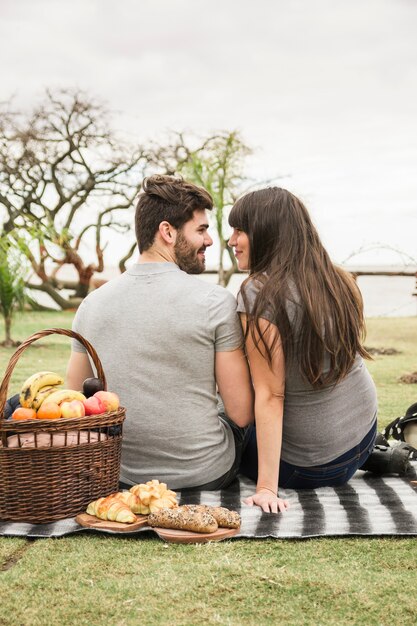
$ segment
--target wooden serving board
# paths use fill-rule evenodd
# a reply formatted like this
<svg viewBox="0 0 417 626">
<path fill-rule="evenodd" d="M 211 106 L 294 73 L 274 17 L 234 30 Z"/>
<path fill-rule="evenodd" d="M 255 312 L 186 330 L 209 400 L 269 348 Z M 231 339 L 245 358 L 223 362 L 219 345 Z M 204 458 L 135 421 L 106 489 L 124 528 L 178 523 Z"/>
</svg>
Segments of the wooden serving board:
<svg viewBox="0 0 417 626">
<path fill-rule="evenodd" d="M 165 528 L 153 527 L 152 530 L 154 530 L 162 540 L 172 543 L 184 544 L 199 543 L 206 543 L 210 541 L 220 541 L 231 537 L 237 534 L 240 529 L 220 528 L 216 531 L 212 533 L 199 533 L 183 530 L 169 529 Z"/>
<path fill-rule="evenodd" d="M 147 515 L 137 515 L 137 521 L 131 524 L 102 520 L 86 513 L 82 513 L 76 516 L 75 521 L 82 526 L 88 528 L 93 528 L 99 530 L 111 530 L 121 532 L 131 532 L 147 525 Z"/>
<path fill-rule="evenodd" d="M 131 524 L 102 520 L 86 513 L 82 513 L 76 516 L 75 521 L 83 527 L 99 530 L 108 530 L 127 533 L 132 532 L 144 527 L 148 530 L 152 530 L 163 540 L 170 543 L 192 544 L 193 543 L 206 543 L 210 541 L 220 541 L 231 537 L 238 533 L 239 529 L 220 528 L 216 531 L 212 533 L 199 533 L 183 530 L 170 529 L 155 527 L 151 527 L 147 525 L 148 515 L 137 515 L 137 522 Z"/>
</svg>

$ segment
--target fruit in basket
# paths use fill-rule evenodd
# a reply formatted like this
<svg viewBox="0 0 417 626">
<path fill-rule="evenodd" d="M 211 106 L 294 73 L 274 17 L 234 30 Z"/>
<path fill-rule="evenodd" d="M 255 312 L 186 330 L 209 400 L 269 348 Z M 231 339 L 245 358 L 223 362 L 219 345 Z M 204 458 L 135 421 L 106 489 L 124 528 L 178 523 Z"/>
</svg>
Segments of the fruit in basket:
<svg viewBox="0 0 417 626">
<path fill-rule="evenodd" d="M 38 392 L 32 402 L 31 408 L 38 410 L 42 404 L 48 397 L 50 395 L 55 391 L 57 390 L 56 386 L 47 385 L 49 386 L 42 387 Z"/>
<path fill-rule="evenodd" d="M 102 402 L 105 407 L 105 411 L 108 412 L 115 411 L 119 408 L 120 404 L 119 398 L 116 393 L 105 391 L 97 391 L 93 397 L 98 398 Z"/>
<path fill-rule="evenodd" d="M 31 420 L 36 419 L 36 412 L 34 409 L 22 407 L 18 407 L 13 413 L 12 415 L 12 419 L 17 420 Z"/>
<path fill-rule="evenodd" d="M 79 400 L 74 400 L 70 401 L 63 401 L 59 407 L 61 411 L 61 416 L 64 418 L 76 418 L 85 416 L 85 410 L 83 402 Z"/>
<path fill-rule="evenodd" d="M 28 378 L 22 386 L 19 398 L 21 406 L 25 408 L 31 408 L 35 398 L 40 389 L 47 386 L 55 386 L 63 384 L 64 380 L 61 376 L 53 372 L 47 371 L 42 371 L 34 374 Z"/>
<path fill-rule="evenodd" d="M 38 410 L 36 414 L 37 419 L 48 420 L 55 419 L 59 419 L 62 414 L 61 408 L 58 404 L 51 402 L 45 401 Z"/>
<path fill-rule="evenodd" d="M 51 394 L 48 398 L 48 402 L 54 402 L 60 406 L 63 402 L 69 402 L 75 400 L 82 402 L 86 399 L 84 395 L 80 392 L 67 389 L 62 390 L 58 390 Z"/>
<path fill-rule="evenodd" d="M 88 378 L 84 380 L 83 385 L 83 394 L 88 398 L 94 395 L 96 392 L 104 390 L 104 385 L 102 379 L 91 377 L 93 378 Z"/>
<path fill-rule="evenodd" d="M 89 416 L 90 415 L 94 415 L 101 414 L 106 412 L 106 408 L 103 402 L 99 398 L 92 396 L 83 401 L 84 406 L 85 410 L 85 415 Z"/>
</svg>

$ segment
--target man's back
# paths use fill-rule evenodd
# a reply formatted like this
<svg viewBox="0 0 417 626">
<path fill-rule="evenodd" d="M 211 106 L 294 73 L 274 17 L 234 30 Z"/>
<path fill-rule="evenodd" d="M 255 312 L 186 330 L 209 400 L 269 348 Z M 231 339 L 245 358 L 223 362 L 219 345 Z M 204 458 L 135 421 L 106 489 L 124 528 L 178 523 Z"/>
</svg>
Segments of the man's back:
<svg viewBox="0 0 417 626">
<path fill-rule="evenodd" d="M 73 328 L 87 338 L 97 350 L 106 374 L 109 389 L 118 393 L 127 411 L 124 433 L 121 480 L 131 484 L 154 478 L 161 480 L 176 488 L 207 483 L 223 475 L 233 463 L 235 452 L 231 429 L 218 418 L 215 375 L 215 351 L 233 351 L 241 345 L 241 330 L 235 310 L 235 299 L 224 289 L 206 283 L 183 272 L 173 263 L 144 263 L 135 265 L 119 278 L 103 286 L 84 301 L 76 315 Z M 74 350 L 83 348 L 75 343 Z"/>
</svg>

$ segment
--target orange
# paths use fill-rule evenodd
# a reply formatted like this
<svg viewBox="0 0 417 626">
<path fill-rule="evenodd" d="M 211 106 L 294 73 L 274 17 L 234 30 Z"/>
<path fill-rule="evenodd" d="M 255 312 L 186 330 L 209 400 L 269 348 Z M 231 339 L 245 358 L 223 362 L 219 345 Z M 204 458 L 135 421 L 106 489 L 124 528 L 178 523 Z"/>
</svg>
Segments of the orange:
<svg viewBox="0 0 417 626">
<path fill-rule="evenodd" d="M 57 419 L 61 417 L 61 409 L 59 405 L 53 402 L 49 402 L 45 401 L 37 411 L 37 419 L 44 419 L 46 420 Z"/>
<path fill-rule="evenodd" d="M 23 420 L 36 419 L 36 411 L 33 409 L 21 407 L 19 407 L 13 412 L 12 417 L 12 419 L 17 420 Z"/>
</svg>

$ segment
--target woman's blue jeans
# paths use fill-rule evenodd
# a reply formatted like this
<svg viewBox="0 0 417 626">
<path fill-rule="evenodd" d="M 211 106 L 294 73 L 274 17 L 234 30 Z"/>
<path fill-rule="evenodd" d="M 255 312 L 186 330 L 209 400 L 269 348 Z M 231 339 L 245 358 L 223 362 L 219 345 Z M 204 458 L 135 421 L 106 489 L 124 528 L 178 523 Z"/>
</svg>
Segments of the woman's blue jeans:
<svg viewBox="0 0 417 626">
<path fill-rule="evenodd" d="M 296 466 L 281 460 L 279 475 L 279 487 L 293 489 L 313 489 L 325 486 L 339 486 L 345 484 L 364 463 L 372 452 L 377 432 L 377 426 L 376 421 L 361 442 L 342 455 L 328 463 L 318 466 L 308 467 Z M 256 482 L 258 471 L 258 459 L 256 439 L 256 429 L 253 425 L 248 442 L 243 455 L 240 472 Z"/>
</svg>

